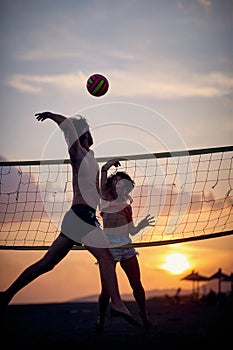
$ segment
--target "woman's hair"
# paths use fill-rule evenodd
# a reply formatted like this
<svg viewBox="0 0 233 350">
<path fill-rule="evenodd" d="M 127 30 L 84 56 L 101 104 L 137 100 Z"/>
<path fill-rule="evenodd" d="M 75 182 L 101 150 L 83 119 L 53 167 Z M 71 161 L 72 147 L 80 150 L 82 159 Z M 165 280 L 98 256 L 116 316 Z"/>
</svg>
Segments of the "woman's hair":
<svg viewBox="0 0 233 350">
<path fill-rule="evenodd" d="M 117 177 L 119 177 L 123 180 L 128 180 L 126 181 L 125 182 L 125 187 L 128 194 L 132 191 L 135 186 L 135 183 L 133 179 L 125 172 L 121 171 L 117 171 L 117 172 L 111 175 L 107 178 L 107 181 L 105 187 L 105 191 L 106 189 L 108 193 L 110 193 L 113 198 L 116 198 L 117 196 L 116 190 L 112 187 L 113 180 Z M 131 197 L 129 196 L 130 201 L 132 201 Z"/>
</svg>

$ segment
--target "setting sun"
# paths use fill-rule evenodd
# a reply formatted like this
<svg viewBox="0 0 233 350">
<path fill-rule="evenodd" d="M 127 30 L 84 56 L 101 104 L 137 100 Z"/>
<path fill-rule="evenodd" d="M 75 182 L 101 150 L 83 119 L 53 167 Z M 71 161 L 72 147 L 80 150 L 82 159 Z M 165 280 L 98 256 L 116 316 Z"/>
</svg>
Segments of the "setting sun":
<svg viewBox="0 0 233 350">
<path fill-rule="evenodd" d="M 181 273 L 187 269 L 190 268 L 190 265 L 185 255 L 178 253 L 173 253 L 166 256 L 165 261 L 166 261 L 164 265 L 162 265 L 163 268 L 169 271 L 174 274 L 178 274 Z"/>
</svg>

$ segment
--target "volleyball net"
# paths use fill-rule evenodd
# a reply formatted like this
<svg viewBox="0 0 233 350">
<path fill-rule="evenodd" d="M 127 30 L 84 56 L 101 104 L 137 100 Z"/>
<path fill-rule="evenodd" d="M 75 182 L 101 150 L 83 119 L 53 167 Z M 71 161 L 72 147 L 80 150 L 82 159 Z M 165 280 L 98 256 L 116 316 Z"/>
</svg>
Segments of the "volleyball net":
<svg viewBox="0 0 233 350">
<path fill-rule="evenodd" d="M 155 153 L 125 156 L 119 157 L 121 165 L 117 170 L 125 171 L 135 180 L 135 187 L 132 193 L 133 200 L 132 207 L 135 226 L 149 213 L 155 218 L 155 225 L 151 227 L 146 227 L 136 235 L 131 237 L 133 246 L 138 247 L 171 244 L 229 235 L 233 233 L 233 212 L 232 208 L 233 200 L 232 194 L 233 176 L 232 162 L 233 158 L 233 146 L 215 148 L 170 152 Z M 0 249 L 19 249 L 40 250 L 48 248 L 60 232 L 61 225 L 64 214 L 70 208 L 72 200 L 72 179 L 70 159 L 52 160 L 0 162 Z M 112 157 L 97 158 L 100 167 Z M 74 246 L 74 249 L 86 249 L 82 246 Z M 101 217 L 97 209 L 97 215 L 101 224 Z"/>
</svg>

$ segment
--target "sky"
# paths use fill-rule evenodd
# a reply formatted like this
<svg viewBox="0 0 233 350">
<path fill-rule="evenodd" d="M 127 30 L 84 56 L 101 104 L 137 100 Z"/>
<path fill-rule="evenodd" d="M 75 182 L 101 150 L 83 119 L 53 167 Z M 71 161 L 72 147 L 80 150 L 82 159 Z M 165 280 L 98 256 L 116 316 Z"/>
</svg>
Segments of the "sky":
<svg viewBox="0 0 233 350">
<path fill-rule="evenodd" d="M 97 157 L 215 147 L 232 145 L 233 125 L 232 119 L 233 105 L 233 0 L 192 0 L 188 1 L 170 0 L 123 0 L 116 1 L 98 0 L 62 0 L 54 1 L 0 0 L 0 40 L 1 44 L 0 61 L 0 122 L 0 159 L 5 160 L 35 160 L 67 157 L 67 150 L 61 134 L 52 122 L 37 123 L 35 113 L 47 110 L 68 116 L 82 114 L 87 118 L 92 130 L 95 143 L 93 149 Z M 146 290 L 161 288 L 189 287 L 187 281 L 180 282 L 181 275 L 172 274 L 161 267 L 167 254 L 177 252 L 184 254 L 190 263 L 187 273 L 194 268 L 206 275 L 212 274 L 220 267 L 229 275 L 233 270 L 232 251 L 233 245 L 232 236 L 203 241 L 158 247 L 140 248 L 139 260 L 143 282 Z M 99 292 L 99 278 L 93 257 L 88 252 L 71 252 L 55 270 L 35 281 L 16 296 L 14 302 L 61 301 Z M 0 289 L 5 289 L 21 270 L 41 256 L 43 252 L 25 252 L 0 251 L 1 269 Z M 86 81 L 92 73 L 101 73 L 109 79 L 110 87 L 106 95 L 98 98 L 91 96 L 86 89 Z M 119 268 L 119 280 L 122 292 L 131 291 Z M 214 257 L 206 262 L 206 256 Z"/>
</svg>

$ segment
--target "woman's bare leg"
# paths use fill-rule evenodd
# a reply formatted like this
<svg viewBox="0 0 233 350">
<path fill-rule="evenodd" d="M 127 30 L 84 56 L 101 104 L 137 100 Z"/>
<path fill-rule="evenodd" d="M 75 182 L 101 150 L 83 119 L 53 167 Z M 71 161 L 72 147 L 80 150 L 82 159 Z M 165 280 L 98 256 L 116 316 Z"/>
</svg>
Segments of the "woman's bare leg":
<svg viewBox="0 0 233 350">
<path fill-rule="evenodd" d="M 124 304 L 121 299 L 119 291 L 118 285 L 115 268 L 115 263 L 112 255 L 110 249 L 106 248 L 97 248 L 86 246 L 86 249 L 98 260 L 100 273 L 101 283 L 104 289 L 111 299 L 112 308 L 111 312 L 112 316 L 117 316 L 122 317 L 128 322 L 133 325 L 137 327 L 141 327 L 140 323 L 134 319 L 132 315 L 128 309 Z"/>
<path fill-rule="evenodd" d="M 135 256 L 120 262 L 122 268 L 126 274 L 130 284 L 132 288 L 134 297 L 138 305 L 140 311 L 140 315 L 143 321 L 144 327 L 148 329 L 151 325 L 149 319 L 147 310 L 146 303 L 145 291 L 142 285 L 140 277 L 140 269 L 137 257 Z"/>
</svg>

